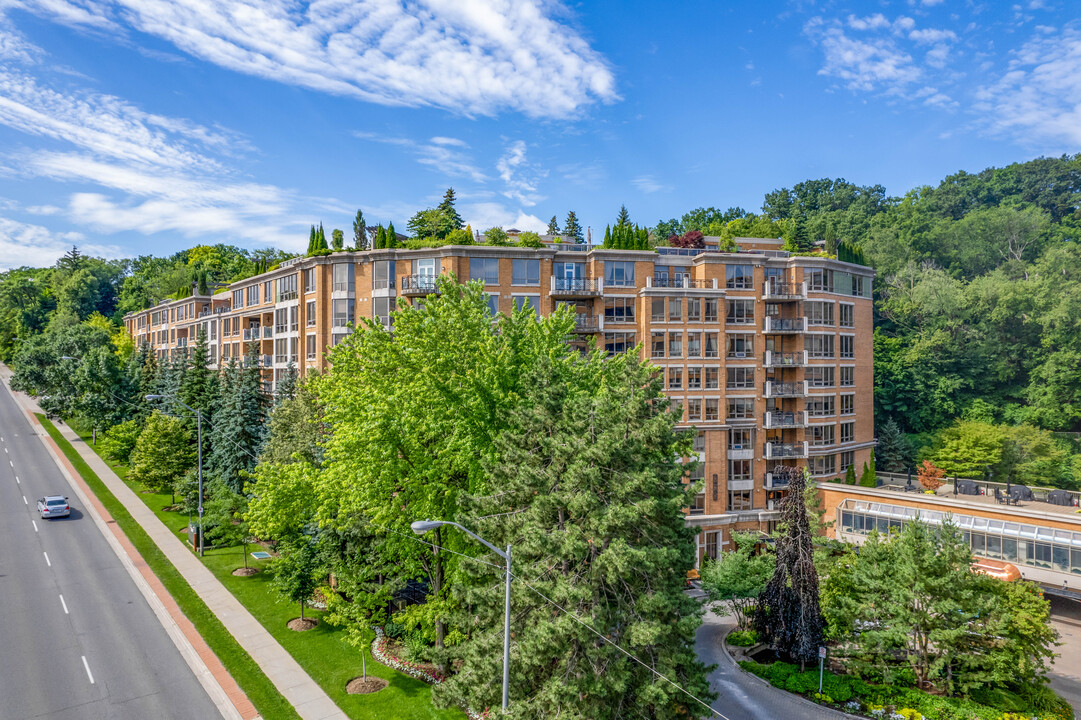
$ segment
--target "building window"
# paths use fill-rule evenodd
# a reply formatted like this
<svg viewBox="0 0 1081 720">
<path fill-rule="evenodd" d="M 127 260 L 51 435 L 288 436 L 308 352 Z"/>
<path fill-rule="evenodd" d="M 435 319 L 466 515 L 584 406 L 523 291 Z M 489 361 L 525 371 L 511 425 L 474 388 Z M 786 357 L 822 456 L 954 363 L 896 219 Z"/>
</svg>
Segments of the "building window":
<svg viewBox="0 0 1081 720">
<path fill-rule="evenodd" d="M 687 356 L 693 358 L 701 357 L 702 348 L 701 345 L 701 333 L 697 332 L 689 332 L 687 335 Z"/>
<path fill-rule="evenodd" d="M 823 269 L 815 269 L 808 272 L 805 277 L 808 283 L 808 289 L 811 291 L 824 292 L 832 292 L 834 285 L 833 270 Z"/>
<path fill-rule="evenodd" d="M 665 333 L 661 332 L 653 332 L 651 335 L 651 357 L 656 358 L 661 358 L 665 357 Z"/>
<path fill-rule="evenodd" d="M 687 369 L 687 389 L 692 390 L 697 390 L 702 388 L 702 367 L 691 367 Z"/>
<path fill-rule="evenodd" d="M 704 432 L 698 431 L 693 440 L 692 450 L 697 453 L 702 453 L 705 451 L 706 437 Z"/>
<path fill-rule="evenodd" d="M 306 327 L 312 327 L 316 325 L 316 301 L 310 301 L 306 303 Z"/>
<path fill-rule="evenodd" d="M 512 285 L 540 285 L 540 263 L 539 259 L 513 259 L 512 264 Z"/>
<path fill-rule="evenodd" d="M 835 426 L 831 424 L 829 425 L 813 425 L 809 427 L 810 433 L 810 444 L 816 446 L 833 445 L 835 442 Z"/>
<path fill-rule="evenodd" d="M 668 298 L 668 322 L 678 322 L 682 321 L 682 298 Z"/>
<path fill-rule="evenodd" d="M 667 371 L 668 375 L 668 389 L 683 389 L 683 373 L 681 367 L 668 367 Z"/>
<path fill-rule="evenodd" d="M 267 281 L 263 283 L 263 303 L 269 303 L 273 301 L 273 285 L 272 281 Z"/>
<path fill-rule="evenodd" d="M 753 286 L 753 266 L 749 265 L 728 265 L 726 268 L 726 289 L 751 289 Z"/>
<path fill-rule="evenodd" d="M 854 432 L 855 422 L 845 422 L 840 424 L 840 443 L 849 443 L 854 441 Z"/>
<path fill-rule="evenodd" d="M 635 333 L 619 333 L 608 332 L 604 333 L 605 350 L 610 356 L 619 353 L 628 351 L 635 346 Z"/>
<path fill-rule="evenodd" d="M 834 303 L 830 302 L 816 301 L 808 301 L 806 304 L 806 314 L 809 325 L 817 325 L 834 326 Z"/>
<path fill-rule="evenodd" d="M 855 414 L 854 407 L 854 395 L 852 394 L 841 395 L 841 415 L 851 415 Z"/>
<path fill-rule="evenodd" d="M 747 419 L 753 417 L 754 405 L 754 398 L 727 398 L 727 417 L 729 420 L 736 419 Z"/>
<path fill-rule="evenodd" d="M 687 400 L 688 416 L 688 421 L 693 422 L 701 421 L 702 415 L 702 400 L 697 398 L 690 398 Z"/>
<path fill-rule="evenodd" d="M 727 311 L 726 320 L 726 324 L 753 324 L 754 320 L 754 301 L 748 299 L 726 300 Z"/>
<path fill-rule="evenodd" d="M 635 298 L 631 297 L 608 297 L 604 299 L 605 304 L 604 315 L 606 323 L 633 323 L 635 319 L 635 315 L 634 308 Z"/>
<path fill-rule="evenodd" d="M 701 322 L 701 298 L 687 298 L 687 322 Z"/>
<path fill-rule="evenodd" d="M 291 274 L 278 279 L 277 281 L 278 287 L 278 294 L 277 298 L 278 302 L 292 300 L 297 299 L 297 292 L 298 274 Z"/>
<path fill-rule="evenodd" d="M 499 285 L 499 262 L 497 258 L 472 258 L 470 261 L 470 280 L 479 280 L 488 285 Z"/>
<path fill-rule="evenodd" d="M 834 367 L 830 366 L 811 366 L 807 368 L 806 377 L 811 387 L 834 387 Z"/>
<path fill-rule="evenodd" d="M 842 366 L 840 369 L 840 385 L 843 387 L 847 387 L 854 386 L 854 372 L 855 368 L 851 366 Z"/>
<path fill-rule="evenodd" d="M 742 459 L 744 460 L 728 460 L 728 481 L 744 481 L 752 479 L 752 460 Z"/>
<path fill-rule="evenodd" d="M 689 514 L 694 515 L 700 515 L 705 513 L 705 493 L 700 493 L 696 494 L 689 509 Z"/>
<path fill-rule="evenodd" d="M 809 357 L 818 358 L 834 358 L 834 336 L 826 334 L 809 334 L 805 336 L 805 348 Z"/>
<path fill-rule="evenodd" d="M 494 318 L 499 314 L 499 295 L 495 295 L 486 293 L 485 298 L 489 314 Z"/>
<path fill-rule="evenodd" d="M 835 415 L 835 396 L 831 395 L 813 395 L 806 398 L 805 407 L 808 415 L 812 417 L 830 417 Z"/>
<path fill-rule="evenodd" d="M 373 263 L 373 289 L 393 289 L 395 286 L 395 261 L 391 260 L 381 260 Z"/>
<path fill-rule="evenodd" d="M 705 389 L 719 389 L 719 368 L 715 367 L 705 367 Z"/>
<path fill-rule="evenodd" d="M 313 334 L 306 335 L 306 358 L 309 360 L 315 360 L 317 357 L 317 337 Z"/>
<path fill-rule="evenodd" d="M 625 261 L 604 261 L 604 270 L 605 274 L 604 281 L 605 285 L 611 287 L 635 287 L 635 282 L 634 263 Z"/>
<path fill-rule="evenodd" d="M 717 333 L 706 333 L 705 336 L 704 357 L 709 358 L 718 358 L 718 340 Z"/>
<path fill-rule="evenodd" d="M 372 299 L 373 305 L 373 317 L 381 322 L 386 328 L 390 328 L 393 324 L 391 314 L 395 307 L 393 298 L 381 297 L 377 297 Z"/>
<path fill-rule="evenodd" d="M 585 264 L 578 262 L 557 262 L 553 264 L 553 274 L 556 279 L 556 289 L 573 289 L 577 286 L 573 281 L 585 279 Z"/>
<path fill-rule="evenodd" d="M 728 505 L 727 509 L 731 511 L 748 510 L 752 509 L 752 490 L 728 490 Z"/>
<path fill-rule="evenodd" d="M 846 303 L 841 303 L 839 306 L 839 323 L 841 327 L 854 327 L 854 306 Z"/>
<path fill-rule="evenodd" d="M 854 336 L 841 335 L 840 338 L 840 357 L 844 359 L 850 359 L 854 358 Z"/>
<path fill-rule="evenodd" d="M 664 322 L 665 318 L 664 309 L 664 299 L 659 297 L 651 298 L 651 322 Z"/>
<path fill-rule="evenodd" d="M 854 466 L 854 451 L 848 451 L 840 453 L 840 471 L 845 472 L 848 467 Z M 843 430 L 842 435 L 843 437 Z"/>
<path fill-rule="evenodd" d="M 810 458 L 811 471 L 813 475 L 820 476 L 826 476 L 836 474 L 836 455 L 826 455 L 824 456 L 815 456 Z"/>
<path fill-rule="evenodd" d="M 668 335 L 668 357 L 673 358 L 683 357 L 683 350 L 682 346 L 683 332 L 670 332 Z"/>
<path fill-rule="evenodd" d="M 336 299 L 332 301 L 332 310 L 333 314 L 332 323 L 332 327 L 345 327 L 353 322 L 353 301 L 350 299 Z M 309 309 L 314 309 L 314 303 L 308 303 Z"/>
<path fill-rule="evenodd" d="M 726 369 L 726 389 L 745 389 L 754 387 L 754 368 L 750 367 L 732 367 Z"/>
<path fill-rule="evenodd" d="M 710 398 L 705 400 L 704 407 L 704 421 L 717 421 L 719 418 L 719 400 L 715 398 Z"/>
<path fill-rule="evenodd" d="M 235 290 L 232 294 L 232 305 L 233 309 L 238 309 L 244 307 L 244 295 L 243 290 Z"/>
<path fill-rule="evenodd" d="M 307 293 L 311 293 L 315 291 L 315 268 L 303 270 L 304 292 Z M 335 286 L 338 282 L 339 266 L 344 270 L 345 268 L 345 264 L 337 264 L 334 266 Z"/>
<path fill-rule="evenodd" d="M 743 450 L 752 449 L 752 436 L 753 432 L 751 428 L 734 428 L 728 430 L 728 450 Z"/>
<path fill-rule="evenodd" d="M 851 278 L 851 295 L 856 296 L 866 297 L 870 294 L 865 292 L 866 278 L 858 275 L 853 275 Z"/>
<path fill-rule="evenodd" d="M 753 357 L 753 346 L 754 334 L 726 334 L 726 357 L 731 358 L 748 358 Z"/>
<path fill-rule="evenodd" d="M 719 532 L 705 532 L 705 546 L 704 548 L 706 557 L 715 560 L 718 556 L 718 536 Z M 715 496 L 713 500 L 717 500 Z"/>
<path fill-rule="evenodd" d="M 521 310 L 525 307 L 532 308 L 539 317 L 540 295 L 517 295 L 513 297 L 514 305 L 517 310 Z"/>
</svg>

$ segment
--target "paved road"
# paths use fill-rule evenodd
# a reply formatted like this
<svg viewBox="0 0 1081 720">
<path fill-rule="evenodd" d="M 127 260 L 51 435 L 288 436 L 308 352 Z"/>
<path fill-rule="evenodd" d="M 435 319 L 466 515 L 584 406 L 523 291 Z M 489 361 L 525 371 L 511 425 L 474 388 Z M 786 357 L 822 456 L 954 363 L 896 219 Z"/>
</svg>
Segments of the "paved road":
<svg viewBox="0 0 1081 720">
<path fill-rule="evenodd" d="M 1081 602 L 1053 596 L 1048 596 L 1051 602 L 1052 623 L 1060 635 L 1061 644 L 1055 651 L 1060 655 L 1055 660 L 1054 665 L 1050 674 L 1050 685 L 1056 692 L 1070 703 L 1077 715 L 1081 716 Z"/>
<path fill-rule="evenodd" d="M 9 720 L 134 720 L 160 719 L 209 720 L 221 716 L 93 521 L 80 512 L 76 501 L 71 518 L 44 521 L 37 518 L 35 499 L 49 493 L 77 498 L 6 389 L 0 387 L 0 637 L 0 717 Z"/>
</svg>

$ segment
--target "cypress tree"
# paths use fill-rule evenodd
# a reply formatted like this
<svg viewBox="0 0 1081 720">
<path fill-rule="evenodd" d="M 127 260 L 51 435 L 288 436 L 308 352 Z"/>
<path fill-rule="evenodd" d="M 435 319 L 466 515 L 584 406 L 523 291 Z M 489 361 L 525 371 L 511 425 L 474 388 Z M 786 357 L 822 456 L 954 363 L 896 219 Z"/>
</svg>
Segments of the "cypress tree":
<svg viewBox="0 0 1081 720">
<path fill-rule="evenodd" d="M 612 247 L 612 237 L 611 230 L 610 226 L 606 226 L 605 234 L 603 240 L 602 247 L 607 248 Z"/>
<path fill-rule="evenodd" d="M 386 232 L 383 226 L 380 223 L 377 228 L 374 244 L 374 249 L 382 249 L 386 247 Z"/>
<path fill-rule="evenodd" d="M 390 248 L 395 248 L 399 246 L 398 244 L 397 235 L 392 222 L 390 222 L 386 232 L 386 243 L 385 247 Z"/>
<path fill-rule="evenodd" d="M 314 224 L 310 228 L 310 233 L 309 242 L 306 254 L 310 256 L 314 252 L 316 245 L 316 232 Z"/>
</svg>

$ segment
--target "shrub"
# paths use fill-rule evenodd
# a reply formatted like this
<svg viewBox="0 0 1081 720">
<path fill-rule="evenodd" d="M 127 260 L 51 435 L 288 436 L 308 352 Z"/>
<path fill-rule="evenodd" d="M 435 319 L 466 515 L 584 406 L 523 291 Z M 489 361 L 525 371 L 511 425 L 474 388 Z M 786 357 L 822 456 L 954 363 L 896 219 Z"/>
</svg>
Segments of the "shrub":
<svg viewBox="0 0 1081 720">
<path fill-rule="evenodd" d="M 518 237 L 518 244 L 523 247 L 536 248 L 541 248 L 544 246 L 538 234 L 530 231 L 524 231 Z"/>
<path fill-rule="evenodd" d="M 728 639 L 728 643 L 733 646 L 744 647 L 752 646 L 758 642 L 759 638 L 757 632 L 753 630 L 741 631 L 737 630 L 729 634 Z"/>
<path fill-rule="evenodd" d="M 819 680 L 819 674 L 817 670 L 814 671 L 808 670 L 801 672 L 795 673 L 788 678 L 785 684 L 785 689 L 791 692 L 808 695 L 818 692 Z"/>
<path fill-rule="evenodd" d="M 102 439 L 102 452 L 111 459 L 119 463 L 127 464 L 134 449 L 139 436 L 142 430 L 142 421 L 138 419 L 132 419 L 114 426 L 105 432 Z"/>
<path fill-rule="evenodd" d="M 398 623 L 391 621 L 387 621 L 384 626 L 384 634 L 393 639 L 399 639 L 403 637 L 405 630 L 404 626 Z"/>
</svg>

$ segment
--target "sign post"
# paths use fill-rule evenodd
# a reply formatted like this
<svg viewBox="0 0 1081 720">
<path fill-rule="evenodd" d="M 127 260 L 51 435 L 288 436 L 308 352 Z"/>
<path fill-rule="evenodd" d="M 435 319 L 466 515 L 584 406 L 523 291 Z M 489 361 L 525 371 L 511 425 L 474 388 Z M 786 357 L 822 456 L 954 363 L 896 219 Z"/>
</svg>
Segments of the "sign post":
<svg viewBox="0 0 1081 720">
<path fill-rule="evenodd" d="M 820 673 L 819 694 L 821 694 L 823 689 L 824 658 L 825 659 L 827 650 L 826 647 L 819 647 L 818 651 L 820 662 Z"/>
</svg>

